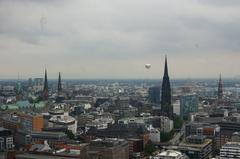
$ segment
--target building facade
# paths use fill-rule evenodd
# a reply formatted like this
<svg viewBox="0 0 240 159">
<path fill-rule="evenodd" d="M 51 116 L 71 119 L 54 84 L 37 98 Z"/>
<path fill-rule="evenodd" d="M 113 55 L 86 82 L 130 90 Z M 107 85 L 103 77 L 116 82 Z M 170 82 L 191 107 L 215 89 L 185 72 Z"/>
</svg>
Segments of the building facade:
<svg viewBox="0 0 240 159">
<path fill-rule="evenodd" d="M 20 128 L 27 131 L 42 131 L 42 129 L 44 125 L 44 123 L 43 116 L 39 114 L 19 114 L 19 118 L 20 120 L 21 126 Z"/>
<path fill-rule="evenodd" d="M 198 111 L 198 106 L 199 102 L 198 97 L 196 94 L 189 94 L 181 96 L 180 101 L 180 117 L 184 120 L 188 120 L 189 118 L 190 113 L 193 113 Z"/>
<path fill-rule="evenodd" d="M 157 104 L 159 105 L 160 103 L 160 86 L 153 86 L 155 87 L 150 87 L 148 91 L 148 99 L 150 103 Z"/>
<path fill-rule="evenodd" d="M 97 159 L 101 158 L 108 159 L 129 159 L 129 148 L 128 143 L 126 140 L 113 138 L 106 138 L 104 139 L 96 139 L 90 142 L 89 149 L 87 152 L 88 156 L 88 158 Z"/>
<path fill-rule="evenodd" d="M 186 141 L 181 142 L 179 146 L 179 150 L 183 153 L 187 155 L 189 158 L 194 159 L 207 159 L 211 158 L 213 152 L 212 147 L 212 141 L 211 139 L 207 139 L 203 136 L 193 135 L 186 138 Z"/>
<path fill-rule="evenodd" d="M 0 127 L 0 151 L 4 151 L 11 150 L 14 148 L 13 140 L 13 136 L 10 130 Z"/>
<path fill-rule="evenodd" d="M 171 132 L 169 131 L 173 130 L 174 124 L 173 125 L 173 120 L 169 119 L 169 118 L 164 116 L 160 116 L 161 130 L 163 132 Z"/>
<path fill-rule="evenodd" d="M 240 158 L 240 143 L 238 142 L 227 142 L 220 150 L 220 159 L 230 159 L 228 158 L 235 159 Z"/>
</svg>

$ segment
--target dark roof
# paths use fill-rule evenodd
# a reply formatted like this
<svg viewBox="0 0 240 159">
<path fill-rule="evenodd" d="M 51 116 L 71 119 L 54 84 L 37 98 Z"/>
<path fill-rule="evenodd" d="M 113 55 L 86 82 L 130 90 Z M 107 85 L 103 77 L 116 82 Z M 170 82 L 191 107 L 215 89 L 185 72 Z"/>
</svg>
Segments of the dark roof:
<svg viewBox="0 0 240 159">
<path fill-rule="evenodd" d="M 0 136 L 8 136 L 12 135 L 11 131 L 2 127 L 0 127 Z"/>
<path fill-rule="evenodd" d="M 93 128 L 88 131 L 88 134 L 91 135 L 99 137 L 108 137 L 119 138 L 117 137 L 124 138 L 136 138 L 143 134 L 147 133 L 148 132 L 146 128 L 144 126 L 140 125 L 129 125 L 119 124 L 115 124 L 106 129 L 98 130 Z"/>
</svg>

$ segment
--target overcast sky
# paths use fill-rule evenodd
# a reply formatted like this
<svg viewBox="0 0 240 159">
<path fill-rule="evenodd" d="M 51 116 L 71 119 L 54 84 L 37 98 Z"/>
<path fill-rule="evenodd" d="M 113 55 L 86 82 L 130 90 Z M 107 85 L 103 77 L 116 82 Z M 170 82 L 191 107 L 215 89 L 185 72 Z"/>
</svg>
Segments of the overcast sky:
<svg viewBox="0 0 240 159">
<path fill-rule="evenodd" d="M 191 78 L 206 77 L 217 78 L 219 73 L 222 72 L 223 77 L 234 77 L 240 74 L 240 0 L 0 0 L 0 78 L 17 78 L 18 74 L 23 78 L 43 76 L 44 67 L 47 67 L 50 78 L 56 78 L 59 71 L 63 73 L 63 78 L 162 78 L 164 62 L 164 54 L 168 56 L 170 78 Z M 147 70 L 143 67 L 147 63 L 152 64 L 152 68 Z"/>
</svg>

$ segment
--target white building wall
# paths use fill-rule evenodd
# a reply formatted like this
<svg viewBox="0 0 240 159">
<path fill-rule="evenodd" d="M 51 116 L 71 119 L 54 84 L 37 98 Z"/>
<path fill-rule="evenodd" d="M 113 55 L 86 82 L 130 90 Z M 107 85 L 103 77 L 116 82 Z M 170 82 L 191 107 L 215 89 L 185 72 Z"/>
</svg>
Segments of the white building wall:
<svg viewBox="0 0 240 159">
<path fill-rule="evenodd" d="M 150 136 L 149 136 L 151 141 L 155 143 L 160 143 L 160 131 L 156 129 L 151 129 L 150 132 Z"/>
</svg>

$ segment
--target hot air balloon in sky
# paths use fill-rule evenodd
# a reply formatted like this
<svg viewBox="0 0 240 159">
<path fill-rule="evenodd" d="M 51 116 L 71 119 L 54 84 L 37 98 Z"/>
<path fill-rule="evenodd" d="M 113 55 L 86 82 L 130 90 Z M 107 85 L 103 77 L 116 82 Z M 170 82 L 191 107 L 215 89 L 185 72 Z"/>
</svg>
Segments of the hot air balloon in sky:
<svg viewBox="0 0 240 159">
<path fill-rule="evenodd" d="M 151 67 L 151 64 L 145 64 L 145 68 L 148 69 L 152 68 Z"/>
</svg>

